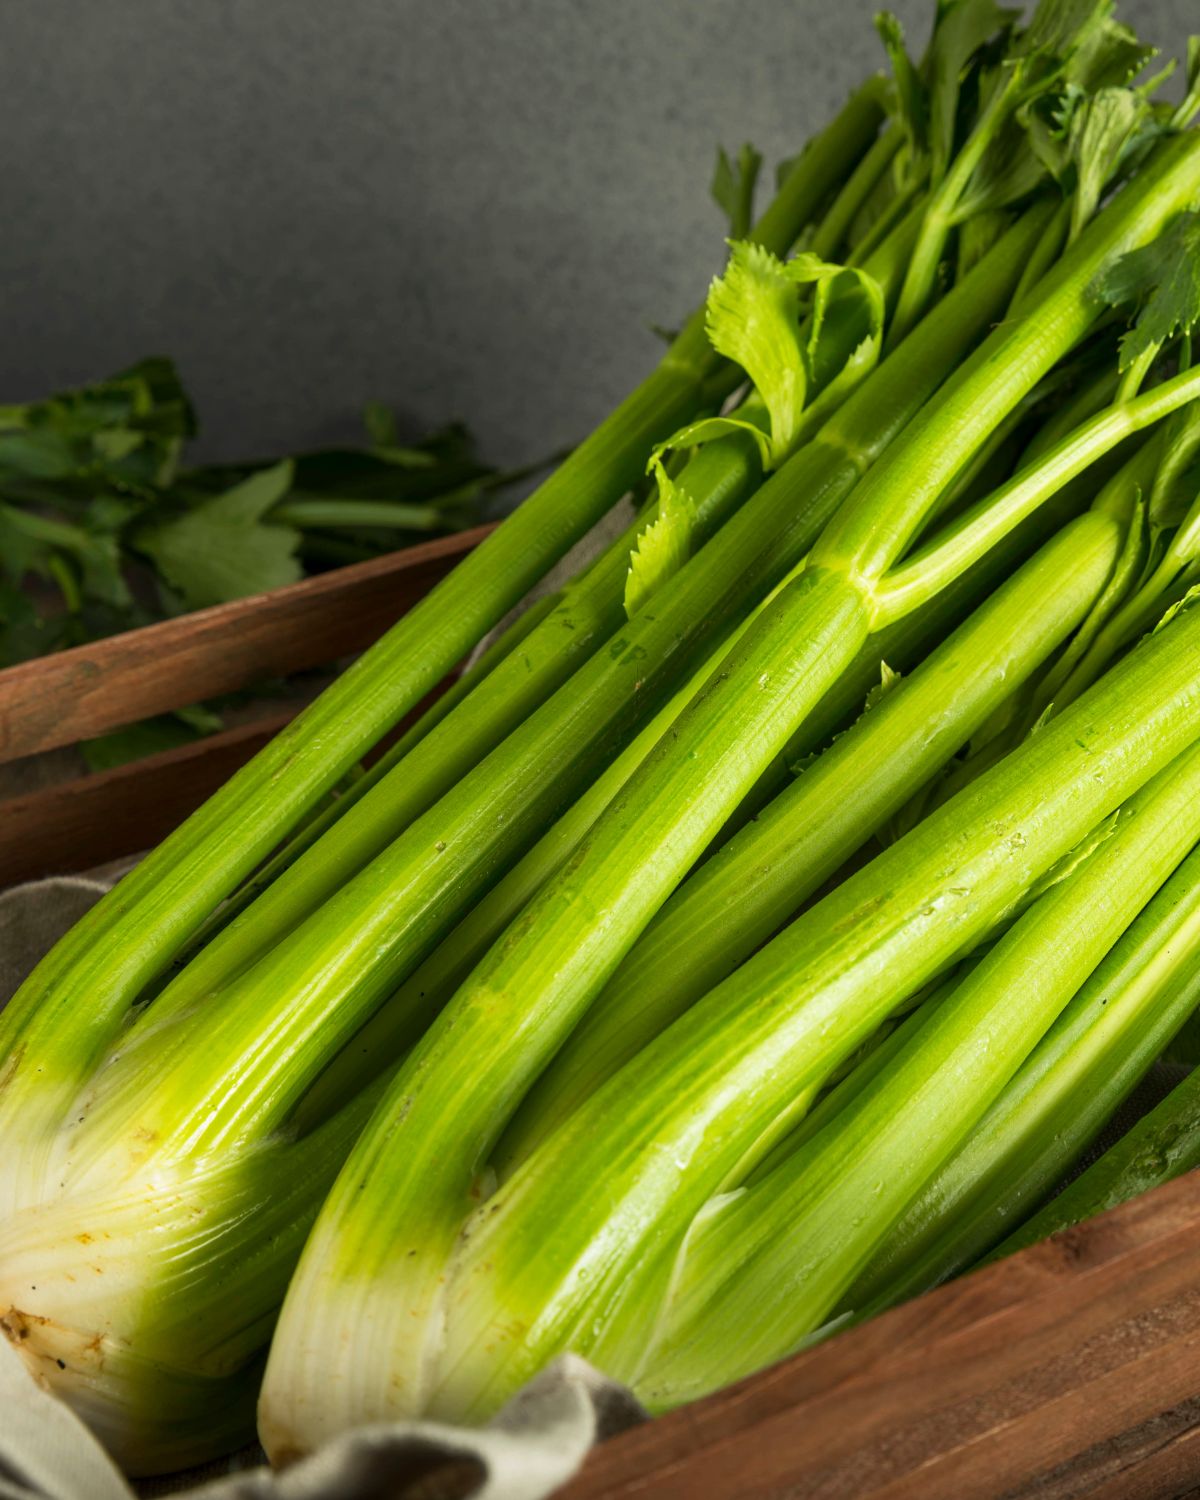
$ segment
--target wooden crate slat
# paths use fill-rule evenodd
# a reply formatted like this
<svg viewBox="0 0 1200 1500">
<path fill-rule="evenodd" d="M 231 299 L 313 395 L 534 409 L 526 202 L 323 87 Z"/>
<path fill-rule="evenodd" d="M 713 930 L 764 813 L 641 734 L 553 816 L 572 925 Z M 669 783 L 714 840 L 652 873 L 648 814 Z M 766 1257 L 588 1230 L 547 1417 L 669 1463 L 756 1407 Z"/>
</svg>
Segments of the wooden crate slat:
<svg viewBox="0 0 1200 1500">
<path fill-rule="evenodd" d="M 241 725 L 181 747 L 0 802 L 0 887 L 53 874 L 78 872 L 155 846 L 300 712 L 304 705 L 295 701 Z M 363 758 L 368 765 L 414 722 L 454 681 L 453 674 L 437 686 Z"/>
<path fill-rule="evenodd" d="M 272 715 L 170 751 L 0 802 L 0 887 L 53 874 L 80 872 L 153 846 L 182 821 L 264 745 L 298 710 Z"/>
<path fill-rule="evenodd" d="M 1104 1445 L 1105 1452 L 1098 1456 L 1096 1467 L 1080 1484 L 1076 1475 L 1049 1475 L 1039 1495 L 1039 1500 L 1075 1500 L 1086 1495 L 1087 1500 L 1128 1500 L 1131 1495 L 1158 1497 L 1181 1497 L 1195 1494 L 1200 1481 L 1200 1398 L 1195 1398 L 1121 1440 Z"/>
<path fill-rule="evenodd" d="M 74 743 L 154 715 L 228 693 L 267 679 L 322 665 L 369 646 L 492 529 L 481 527 L 317 576 L 290 586 L 197 612 L 0 671 L 0 763 Z"/>
<path fill-rule="evenodd" d="M 694 1405 L 619 1437 L 598 1449 L 560 1500 L 718 1500 L 768 1500 L 789 1495 L 814 1500 L 988 1500 L 1092 1494 L 1099 1484 L 1114 1495 L 1176 1496 L 1181 1472 L 1200 1485 L 1200 1450 L 1190 1436 L 1200 1416 L 1200 1178 L 1194 1173 L 974 1276 L 963 1278 Z"/>
</svg>

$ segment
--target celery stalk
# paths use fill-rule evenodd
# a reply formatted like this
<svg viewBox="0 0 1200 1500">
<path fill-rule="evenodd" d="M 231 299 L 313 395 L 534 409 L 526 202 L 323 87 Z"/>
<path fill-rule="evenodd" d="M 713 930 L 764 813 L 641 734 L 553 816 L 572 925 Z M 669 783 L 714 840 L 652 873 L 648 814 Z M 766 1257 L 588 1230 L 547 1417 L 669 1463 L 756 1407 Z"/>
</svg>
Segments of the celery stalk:
<svg viewBox="0 0 1200 1500">
<path fill-rule="evenodd" d="M 1192 747 L 1130 799 L 1114 832 L 1089 861 L 1039 899 L 975 967 L 871 1086 L 825 1128 L 753 1187 L 716 1205 L 683 1248 L 670 1308 L 634 1379 L 635 1387 L 652 1408 L 689 1399 L 787 1354 L 828 1319 L 856 1273 L 882 1244 L 920 1190 L 963 1143 L 1065 1005 L 1200 836 L 1200 750 Z"/>
<path fill-rule="evenodd" d="M 1074 1182 L 1009 1237 L 990 1255 L 989 1260 L 999 1259 L 1158 1186 L 1200 1165 L 1200 1073 L 1194 1071 L 1118 1142 Z"/>
<path fill-rule="evenodd" d="M 41 1073 L 36 1106 L 24 1099 L 19 1106 L 20 1135 L 33 1137 L 64 1109 L 139 991 L 159 974 L 212 910 L 249 874 L 387 730 L 411 709 L 641 474 L 649 449 L 697 412 L 708 377 L 719 364 L 706 341 L 702 311 L 693 316 L 654 372 L 507 520 L 311 706 L 140 865 L 59 943 L 6 1009 L 0 1036 L 18 1071 L 36 1056 Z M 876 136 L 882 114 L 879 83 L 871 79 L 806 151 L 755 229 L 756 239 L 782 253 Z M 86 1013 L 74 1004 L 69 1036 L 50 1037 L 61 1008 L 86 994 Z M 14 1089 L 0 1099 L 0 1119 L 7 1121 Z"/>
<path fill-rule="evenodd" d="M 623 963 L 531 1093 L 497 1152 L 498 1165 L 520 1160 L 577 1105 L 636 1052 L 766 941 L 839 866 L 960 748 L 1004 696 L 1036 670 L 1078 624 L 1103 588 L 1119 552 L 1119 529 L 1106 518 L 1091 515 L 1070 524 L 1009 582 L 1000 588 L 908 678 L 903 679 L 769 806 L 676 891 Z"/>
<path fill-rule="evenodd" d="M 818 903 L 642 1051 L 571 1116 L 478 1211 L 466 1219 L 441 1295 L 437 1335 L 430 1338 L 427 1407 L 441 1415 L 482 1416 L 557 1350 L 573 1347 L 619 1375 L 633 1373 L 646 1339 L 645 1281 L 671 1261 L 694 1218 L 790 1101 L 819 1083 L 864 1040 L 894 1006 L 991 929 L 1032 881 L 1195 740 L 1200 691 L 1193 664 L 1200 645 L 1200 610 L 1177 616 L 1046 728 Z M 291 1375 L 296 1331 L 333 1332 L 357 1298 L 369 1297 L 372 1324 L 390 1307 L 406 1257 L 368 1267 L 373 1279 L 356 1280 L 363 1241 L 348 1236 L 347 1199 L 372 1181 L 361 1169 L 380 1139 L 369 1127 L 326 1203 L 288 1298 L 309 1298 L 306 1317 L 280 1323 L 263 1399 Z M 427 1218 L 397 1229 L 392 1250 L 425 1239 Z M 380 1357 L 387 1332 L 357 1344 L 359 1356 Z M 1196 800 L 1193 786 L 1166 822 L 1184 822 Z M 740 1335 L 724 1339 L 732 1359 L 744 1345 Z M 375 1121 L 396 1118 L 385 1100 Z M 801 1276 L 808 1262 L 801 1256 L 789 1274 Z"/>
<path fill-rule="evenodd" d="M 1066 1173 L 1200 1000 L 1200 853 L 1192 853 L 1157 894 L 1090 977 L 956 1155 L 933 1177 L 845 1296 L 845 1306 L 865 1313 L 924 1290 L 980 1258 L 1018 1217 L 1045 1196 Z"/>
<path fill-rule="evenodd" d="M 267 1376 L 263 1429 L 281 1452 L 354 1419 L 426 1406 L 437 1383 L 432 1371 L 445 1269 L 485 1160 L 514 1107 L 642 930 L 746 790 L 870 634 L 884 580 L 954 477 L 1005 414 L 1089 331 L 1100 311 L 1088 292 L 1097 273 L 1114 255 L 1153 236 L 1172 212 L 1200 189 L 1200 145 L 1174 140 L 1087 229 L 1024 304 L 1024 314 L 994 331 L 875 464 L 813 548 L 807 568 L 758 616 L 723 672 L 692 704 L 595 825 L 583 845 L 490 952 L 404 1063 L 330 1196 L 289 1295 Z M 1099 420 L 1054 449 L 983 517 L 989 542 L 1146 417 L 1160 419 L 1195 392 L 1188 376 L 1122 408 L 1118 421 Z M 352 1328 L 361 1375 L 332 1402 L 316 1401 L 303 1349 L 338 1347 Z M 490 1385 L 485 1406 L 516 1370 L 535 1368 L 570 1321 L 564 1313 L 537 1317 L 550 1342 L 530 1334 L 510 1363 L 506 1341 L 497 1343 L 498 1388 Z M 385 1290 L 364 1322 L 360 1294 L 371 1277 Z M 541 1282 L 548 1297 L 569 1304 L 555 1268 Z M 640 1238 L 624 1213 L 616 1216 L 634 1254 Z M 395 1259 L 396 1238 L 412 1244 L 411 1254 Z M 452 1339 L 454 1363 L 469 1316 Z M 689 1197 L 681 1190 L 670 1212 L 683 1212 Z M 722 536 L 751 513 L 745 506 Z M 1156 766 L 1133 757 L 1146 776 Z"/>
</svg>

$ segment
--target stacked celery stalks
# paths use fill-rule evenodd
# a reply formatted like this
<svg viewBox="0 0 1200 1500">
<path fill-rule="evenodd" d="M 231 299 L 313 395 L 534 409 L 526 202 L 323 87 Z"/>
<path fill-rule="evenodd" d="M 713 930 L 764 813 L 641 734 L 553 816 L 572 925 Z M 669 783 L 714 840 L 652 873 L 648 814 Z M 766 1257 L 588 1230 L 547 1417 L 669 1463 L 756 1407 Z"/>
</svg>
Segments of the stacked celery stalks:
<svg viewBox="0 0 1200 1500">
<path fill-rule="evenodd" d="M 1141 995 L 1161 945 L 1154 909 L 1199 837 L 1200 615 L 1189 607 L 1199 374 L 1189 368 L 1196 288 L 1176 263 L 1196 242 L 1200 139 L 1138 79 L 1148 53 L 1096 3 L 1042 3 L 1028 27 L 980 0 L 951 0 L 918 67 L 885 26 L 897 76 L 887 123 L 873 82 L 803 154 L 661 367 L 474 556 L 61 942 L 2 1015 L 0 1321 L 35 1370 L 73 1402 L 131 1468 L 169 1468 L 240 1440 L 289 1276 L 261 1402 L 263 1440 L 282 1459 L 360 1421 L 413 1412 L 481 1418 L 558 1351 L 576 1348 L 662 1406 L 711 1388 L 786 1352 L 829 1321 L 885 1299 L 927 1249 L 914 1225 L 907 1260 L 869 1285 L 882 1246 L 940 1172 L 996 1183 L 1003 1211 L 1027 1198 L 1028 1139 L 987 1123 L 1024 1087 L 1021 1121 L 1074 1089 L 1112 1104 L 1150 1059 L 1137 1026 L 1105 1041 L 1069 1018 L 1098 982 Z M 323 794 L 649 464 L 656 487 L 631 533 L 497 646 L 468 680 L 330 810 Z M 735 219 L 746 219 L 752 161 L 721 181 Z M 1123 1069 L 1080 1060 L 1105 1046 Z M 986 1136 L 977 1169 L 956 1166 Z"/>
</svg>

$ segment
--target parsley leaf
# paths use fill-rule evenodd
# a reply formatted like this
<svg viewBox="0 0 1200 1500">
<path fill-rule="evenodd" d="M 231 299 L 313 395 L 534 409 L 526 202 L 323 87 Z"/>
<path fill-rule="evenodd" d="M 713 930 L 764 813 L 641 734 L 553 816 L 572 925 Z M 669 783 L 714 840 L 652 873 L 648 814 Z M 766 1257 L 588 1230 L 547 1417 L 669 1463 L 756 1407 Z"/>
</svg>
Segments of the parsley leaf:
<svg viewBox="0 0 1200 1500">
<path fill-rule="evenodd" d="M 294 527 L 270 524 L 266 514 L 286 496 L 292 485 L 293 464 L 288 460 L 260 471 L 221 495 L 204 500 L 180 516 L 137 529 L 130 543 L 151 560 L 188 608 L 201 608 L 297 581 L 302 573 L 296 556 L 301 535 Z"/>
<path fill-rule="evenodd" d="M 1099 273 L 1091 285 L 1092 295 L 1106 304 L 1119 307 L 1133 304 L 1139 308 L 1133 327 L 1123 336 L 1120 346 L 1120 369 L 1124 371 L 1138 359 L 1161 347 L 1178 333 L 1190 333 L 1200 318 L 1200 213 L 1192 211 L 1179 214 L 1153 242 L 1123 255 Z"/>
</svg>

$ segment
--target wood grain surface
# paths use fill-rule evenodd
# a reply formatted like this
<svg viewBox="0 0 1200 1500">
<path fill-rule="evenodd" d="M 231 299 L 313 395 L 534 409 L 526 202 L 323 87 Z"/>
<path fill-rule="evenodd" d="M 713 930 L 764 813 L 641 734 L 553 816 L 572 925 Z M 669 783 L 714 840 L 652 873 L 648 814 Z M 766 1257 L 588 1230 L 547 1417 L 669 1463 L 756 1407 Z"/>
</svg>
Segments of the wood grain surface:
<svg viewBox="0 0 1200 1500">
<path fill-rule="evenodd" d="M 910 1500 L 1075 1500 L 1172 1500 L 1200 1491 L 1200 1174 L 1193 1173 L 981 1272 L 965 1277 L 712 1396 L 609 1441 L 594 1452 L 580 1476 L 559 1492 L 562 1500 Z"/>
<path fill-rule="evenodd" d="M 0 802 L 0 887 L 52 874 L 80 872 L 154 846 L 263 746 L 294 715 L 290 712 L 270 714 L 252 723 L 140 760 Z"/>
<path fill-rule="evenodd" d="M 91 738 L 123 725 L 331 661 L 366 648 L 492 529 L 481 527 L 311 578 L 290 586 L 190 614 L 0 671 L 0 763 Z"/>
<path fill-rule="evenodd" d="M 0 888 L 49 875 L 84 871 L 103 863 L 151 848 L 165 837 L 304 708 L 302 699 L 256 715 L 252 721 L 180 747 L 100 772 L 53 784 L 0 802 Z M 395 726 L 363 760 L 369 765 L 454 681 L 453 673 Z"/>
</svg>

